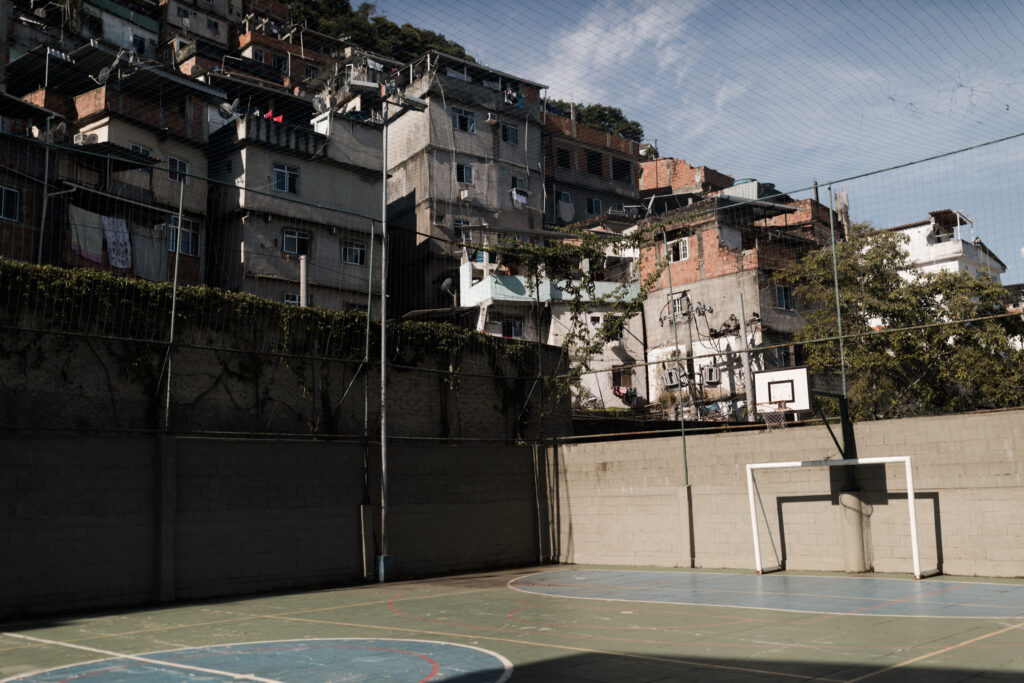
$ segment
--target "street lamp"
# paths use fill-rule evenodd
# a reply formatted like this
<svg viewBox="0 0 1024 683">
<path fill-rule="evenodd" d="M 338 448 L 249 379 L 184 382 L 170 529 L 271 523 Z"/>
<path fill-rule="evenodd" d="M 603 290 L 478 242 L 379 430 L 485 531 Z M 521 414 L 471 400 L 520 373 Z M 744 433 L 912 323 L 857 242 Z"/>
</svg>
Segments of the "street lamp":
<svg viewBox="0 0 1024 683">
<path fill-rule="evenodd" d="M 380 500 L 381 543 L 380 553 L 377 557 L 377 577 L 380 582 L 386 581 L 394 571 L 394 558 L 388 553 L 387 530 L 387 411 L 386 407 L 387 391 L 387 266 L 388 244 L 387 222 L 388 126 L 392 120 L 389 116 L 389 105 L 399 107 L 393 118 L 399 117 L 407 111 L 424 111 L 428 105 L 427 101 L 404 93 L 393 85 L 379 84 L 365 81 L 351 80 L 348 86 L 355 91 L 380 93 L 382 100 L 382 170 L 381 237 L 382 244 L 380 286 L 380 349 L 381 353 L 380 398 L 381 484 Z"/>
</svg>

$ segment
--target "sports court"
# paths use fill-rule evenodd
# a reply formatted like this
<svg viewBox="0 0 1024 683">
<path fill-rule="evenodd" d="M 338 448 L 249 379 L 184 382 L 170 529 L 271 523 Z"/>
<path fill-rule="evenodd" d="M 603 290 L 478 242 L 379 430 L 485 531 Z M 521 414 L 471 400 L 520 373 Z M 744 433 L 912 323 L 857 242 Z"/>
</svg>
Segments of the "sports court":
<svg viewBox="0 0 1024 683">
<path fill-rule="evenodd" d="M 623 569 L 574 565 L 539 567 L 328 590 L 226 600 L 0 625 L 0 681 L 277 681 L 299 683 L 329 681 L 566 681 L 570 682 L 635 681 L 1017 681 L 1024 679 L 1024 581 L 941 578 L 918 581 L 893 575 L 864 577 L 822 574 Z"/>
</svg>

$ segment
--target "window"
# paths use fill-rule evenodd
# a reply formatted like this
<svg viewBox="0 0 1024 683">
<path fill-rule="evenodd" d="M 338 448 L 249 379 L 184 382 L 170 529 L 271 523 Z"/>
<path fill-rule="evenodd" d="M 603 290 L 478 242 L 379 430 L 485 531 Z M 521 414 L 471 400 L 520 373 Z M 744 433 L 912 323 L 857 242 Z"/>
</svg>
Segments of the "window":
<svg viewBox="0 0 1024 683">
<path fill-rule="evenodd" d="M 501 125 L 501 137 L 504 142 L 514 145 L 518 145 L 518 128 L 514 125 L 503 123 Z"/>
<path fill-rule="evenodd" d="M 300 168 L 278 163 L 273 164 L 273 189 L 277 191 L 292 193 L 297 194 L 297 188 Z"/>
<path fill-rule="evenodd" d="M 0 186 L 0 218 L 13 221 L 18 221 L 20 213 L 20 192 L 14 189 Z"/>
<path fill-rule="evenodd" d="M 519 190 L 527 190 L 527 179 L 522 177 L 512 176 L 511 183 L 511 188 Z"/>
<path fill-rule="evenodd" d="M 570 192 L 564 191 L 558 191 L 557 194 L 557 202 L 572 204 L 572 197 Z"/>
<path fill-rule="evenodd" d="M 253 59 L 258 62 L 263 63 L 265 62 L 264 50 L 260 49 L 255 49 L 253 53 Z"/>
<path fill-rule="evenodd" d="M 791 288 L 788 286 L 780 285 L 776 285 L 776 307 L 780 309 L 789 310 L 793 310 Z"/>
<path fill-rule="evenodd" d="M 139 155 L 147 157 L 152 157 L 152 150 L 136 143 L 130 143 L 130 150 Z M 149 166 L 145 165 L 139 165 L 136 170 L 147 171 L 149 170 Z"/>
<path fill-rule="evenodd" d="M 283 232 L 283 251 L 288 254 L 305 255 L 310 255 L 311 236 L 310 233 L 293 229 L 286 228 Z"/>
<path fill-rule="evenodd" d="M 456 180 L 461 183 L 469 184 L 473 184 L 473 179 L 472 166 L 465 164 L 456 164 Z"/>
<path fill-rule="evenodd" d="M 453 107 L 452 110 L 452 121 L 453 129 L 475 134 L 475 116 L 473 112 Z"/>
<path fill-rule="evenodd" d="M 299 293 L 285 292 L 283 296 L 284 303 L 288 305 L 299 306 L 301 305 L 300 295 Z"/>
<path fill-rule="evenodd" d="M 689 303 L 687 295 L 684 291 L 683 293 L 675 294 L 671 301 L 671 311 L 673 318 L 685 314 L 689 307 Z"/>
<path fill-rule="evenodd" d="M 688 238 L 685 237 L 667 244 L 667 259 L 670 263 L 689 259 L 688 258 Z"/>
<path fill-rule="evenodd" d="M 189 12 L 187 8 L 181 7 L 176 7 L 176 16 L 179 18 L 189 18 Z"/>
<path fill-rule="evenodd" d="M 276 54 L 272 55 L 272 64 L 274 68 L 282 71 L 286 69 L 288 64 L 287 56 Z"/>
<path fill-rule="evenodd" d="M 512 338 L 523 338 L 524 334 L 524 320 L 522 316 L 511 316 L 503 319 L 502 324 L 502 336 Z"/>
<path fill-rule="evenodd" d="M 141 55 L 146 53 L 146 42 L 145 37 L 141 36 L 137 36 L 133 35 L 131 38 L 132 48 L 136 53 Z"/>
<path fill-rule="evenodd" d="M 96 37 L 102 37 L 103 33 L 103 23 L 101 17 L 89 14 L 84 14 L 84 23 L 87 34 Z"/>
<path fill-rule="evenodd" d="M 556 151 L 556 162 L 558 167 L 569 169 L 571 166 L 571 153 L 569 149 L 559 148 Z"/>
<path fill-rule="evenodd" d="M 208 18 L 206 24 L 208 30 L 215 34 L 219 34 L 219 22 Z"/>
<path fill-rule="evenodd" d="M 347 240 L 342 242 L 342 259 L 344 263 L 356 265 L 365 265 L 367 244 L 359 241 L 351 241 Z"/>
<path fill-rule="evenodd" d="M 777 363 L 779 367 L 791 367 L 792 356 L 790 347 L 783 346 L 776 349 Z"/>
<path fill-rule="evenodd" d="M 633 379 L 633 367 L 624 365 L 622 366 L 613 366 L 612 371 L 612 384 L 616 387 L 631 387 Z"/>
<path fill-rule="evenodd" d="M 591 215 L 600 215 L 602 212 L 602 203 L 600 199 L 592 198 L 587 197 L 587 213 Z"/>
<path fill-rule="evenodd" d="M 586 151 L 586 169 L 588 173 L 600 176 L 603 175 L 603 156 L 600 152 L 592 151 Z"/>
<path fill-rule="evenodd" d="M 319 71 L 317 67 L 306 65 L 305 68 L 305 78 L 308 79 L 317 78 Z"/>
<path fill-rule="evenodd" d="M 471 233 L 469 229 L 470 224 L 468 219 L 456 218 L 453 221 L 454 232 L 456 242 L 468 243 L 472 242 Z"/>
<path fill-rule="evenodd" d="M 620 180 L 631 181 L 631 169 L 632 165 L 629 160 L 624 159 L 612 158 L 612 178 L 615 180 Z"/>
<path fill-rule="evenodd" d="M 172 157 L 168 157 L 168 179 L 173 182 L 180 182 L 189 183 L 189 162 Z"/>
<path fill-rule="evenodd" d="M 181 238 L 181 243 L 180 254 L 198 257 L 200 254 L 200 241 L 198 224 L 188 219 L 182 219 L 180 231 L 178 228 L 178 216 L 175 214 L 170 214 L 168 222 L 169 229 L 168 234 L 168 250 L 174 253 L 177 249 L 177 236 L 180 232 Z"/>
</svg>

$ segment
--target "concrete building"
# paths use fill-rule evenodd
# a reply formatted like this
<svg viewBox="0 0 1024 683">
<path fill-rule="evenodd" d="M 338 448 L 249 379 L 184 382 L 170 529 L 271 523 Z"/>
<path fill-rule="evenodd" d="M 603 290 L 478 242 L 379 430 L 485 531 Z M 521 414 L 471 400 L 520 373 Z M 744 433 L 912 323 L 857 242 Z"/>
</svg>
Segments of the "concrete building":
<svg viewBox="0 0 1024 683">
<path fill-rule="evenodd" d="M 117 49 L 123 49 L 134 53 L 136 57 L 155 61 L 158 55 L 158 42 L 160 38 L 160 22 L 153 16 L 156 11 L 156 4 L 143 2 L 129 7 L 110 0 L 87 0 L 82 3 L 79 21 L 79 32 L 83 39 L 95 39 Z"/>
<path fill-rule="evenodd" d="M 408 112 L 388 125 L 389 223 L 393 229 L 391 257 L 394 271 L 411 275 L 400 281 L 394 278 L 395 288 L 391 295 L 395 314 L 450 305 L 450 297 L 439 286 L 447 278 L 458 282 L 464 243 L 493 246 L 502 238 L 538 241 L 544 238 L 540 97 L 541 84 L 437 52 L 430 52 L 400 71 L 396 85 L 408 94 L 427 102 L 424 112 Z M 493 265 L 491 254 L 478 250 L 481 265 Z"/>
<path fill-rule="evenodd" d="M 930 212 L 927 219 L 892 227 L 887 229 L 904 235 L 909 239 L 904 246 L 912 263 L 924 273 L 945 272 L 965 272 L 973 276 L 987 275 L 997 282 L 1008 267 L 976 235 L 974 221 L 959 211 L 946 209 Z"/>
<path fill-rule="evenodd" d="M 216 193 L 211 194 L 210 213 L 219 227 L 213 241 L 215 282 L 220 286 L 287 303 L 300 303 L 300 257 L 306 257 L 309 304 L 332 309 L 366 309 L 368 293 L 379 293 L 381 192 L 382 188 L 380 125 L 325 111 L 313 119 L 311 128 L 279 122 L 264 115 L 248 115 L 229 122 L 211 135 L 211 162 L 218 185 Z M 377 298 L 372 299 L 372 310 L 379 309 Z"/>
<path fill-rule="evenodd" d="M 799 365 L 792 337 L 802 324 L 803 305 L 795 299 L 789 284 L 776 279 L 775 271 L 790 264 L 807 251 L 824 245 L 823 235 L 827 235 L 827 208 L 778 195 L 772 186 L 749 180 L 709 195 L 673 188 L 669 203 L 687 207 L 664 212 L 649 220 L 669 223 L 641 253 L 641 277 L 654 273 L 660 260 L 668 264 L 645 303 L 649 384 L 653 400 L 675 405 L 682 389 L 685 415 L 693 419 L 732 419 L 744 411 L 747 378 L 742 367 L 740 350 L 744 348 L 772 347 L 751 354 L 752 371 Z M 820 218 L 824 209 L 824 230 Z"/>
<path fill-rule="evenodd" d="M 94 41 L 70 53 L 70 61 L 48 57 L 43 46 L 31 51 L 12 63 L 8 76 L 9 92 L 63 116 L 67 122 L 60 134 L 63 145 L 71 145 L 46 172 L 50 198 L 42 231 L 42 263 L 109 269 L 158 281 L 173 277 L 174 254 L 179 234 L 181 243 L 179 282 L 198 283 L 205 282 L 207 171 L 204 145 L 209 138 L 208 106 L 223 101 L 224 93 L 194 80 L 142 64 L 126 62 L 121 54 Z M 180 227 L 178 217 L 179 205 L 184 210 Z"/>
<path fill-rule="evenodd" d="M 543 141 L 546 204 L 544 208 L 544 220 L 551 225 L 566 225 L 607 215 L 619 216 L 636 215 L 640 196 L 638 187 L 639 167 L 641 144 L 634 141 L 580 125 L 572 118 L 544 111 Z"/>
</svg>

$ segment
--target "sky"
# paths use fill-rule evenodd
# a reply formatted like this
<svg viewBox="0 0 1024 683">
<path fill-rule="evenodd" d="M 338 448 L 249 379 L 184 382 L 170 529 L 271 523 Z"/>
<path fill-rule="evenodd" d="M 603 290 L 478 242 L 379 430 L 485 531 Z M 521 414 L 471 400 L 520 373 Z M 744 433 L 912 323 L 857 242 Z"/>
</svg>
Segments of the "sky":
<svg viewBox="0 0 1024 683">
<path fill-rule="evenodd" d="M 1017 210 L 1024 196 L 1024 136 L 864 178 L 851 178 L 1024 133 L 1024 4 L 1018 0 L 842 2 L 799 2 L 776 0 L 649 0 L 518 0 L 377 0 L 377 14 L 447 35 L 481 63 L 548 86 L 548 97 L 615 106 L 644 126 L 646 141 L 657 143 L 660 154 L 711 167 L 738 178 L 755 178 L 805 198 L 813 182 L 848 190 L 852 218 L 884 227 L 925 219 L 929 211 L 954 208 L 975 220 L 975 232 L 1008 266 L 1003 283 L 1024 282 L 1024 224 Z"/>
</svg>

